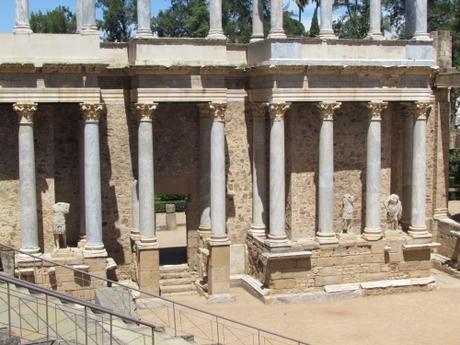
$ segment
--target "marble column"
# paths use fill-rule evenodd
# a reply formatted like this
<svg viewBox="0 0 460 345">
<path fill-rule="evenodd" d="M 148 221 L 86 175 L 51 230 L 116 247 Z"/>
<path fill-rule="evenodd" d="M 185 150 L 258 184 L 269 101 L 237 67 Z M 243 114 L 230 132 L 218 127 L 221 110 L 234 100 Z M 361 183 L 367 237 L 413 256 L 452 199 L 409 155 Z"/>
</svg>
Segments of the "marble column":
<svg viewBox="0 0 460 345">
<path fill-rule="evenodd" d="M 211 130 L 210 156 L 211 186 L 210 208 L 211 216 L 211 226 L 212 232 L 211 239 L 214 241 L 228 241 L 226 230 L 226 182 L 225 149 L 225 114 L 227 106 L 225 103 L 210 103 L 210 111 L 213 120 Z"/>
<path fill-rule="evenodd" d="M 139 194 L 138 181 L 134 180 L 132 184 L 132 195 L 131 193 L 132 201 L 132 210 L 131 214 L 132 218 L 131 237 L 132 241 L 136 241 L 140 240 L 139 223 Z"/>
<path fill-rule="evenodd" d="M 370 16 L 369 21 L 370 23 L 369 28 L 369 32 L 367 38 L 370 39 L 380 40 L 384 39 L 384 37 L 381 31 L 381 0 L 370 0 Z"/>
<path fill-rule="evenodd" d="M 19 169 L 20 191 L 20 216 L 21 238 L 21 250 L 30 253 L 35 254 L 40 252 L 38 237 L 37 197 L 35 156 L 34 145 L 33 116 L 37 109 L 37 104 L 21 104 L 15 103 L 13 108 L 19 116 L 19 135 L 18 139 L 19 149 Z"/>
<path fill-rule="evenodd" d="M 268 238 L 269 242 L 287 242 L 287 238 L 285 226 L 286 222 L 285 211 L 285 135 L 284 117 L 290 106 L 290 103 L 273 103 L 269 105 L 269 111 L 271 120 L 270 139 L 269 172 L 269 231 Z"/>
<path fill-rule="evenodd" d="M 411 210 L 411 224 L 408 233 L 414 238 L 431 238 L 431 235 L 428 231 L 426 225 L 426 167 L 427 163 L 426 158 L 426 128 L 428 115 L 431 110 L 431 103 L 425 102 L 416 102 L 412 108 L 415 119 L 413 128 L 412 161 L 412 187 Z"/>
<path fill-rule="evenodd" d="M 402 180 L 403 190 L 403 196 L 402 200 L 403 214 L 402 221 L 403 229 L 407 229 L 411 223 L 411 209 L 412 187 L 412 153 L 413 145 L 412 147 L 413 139 L 414 116 L 411 112 L 411 107 L 409 107 L 409 113 L 405 119 L 404 144 L 403 176 L 403 182 Z"/>
<path fill-rule="evenodd" d="M 335 213 L 334 186 L 334 157 L 333 134 L 333 118 L 335 110 L 342 105 L 338 102 L 321 102 L 317 104 L 322 121 L 319 136 L 319 153 L 318 186 L 318 227 L 317 238 L 320 244 L 333 244 L 338 242 L 334 228 Z"/>
<path fill-rule="evenodd" d="M 252 35 L 250 41 L 250 42 L 254 42 L 259 41 L 264 39 L 264 35 L 263 12 L 263 1 L 261 0 L 253 0 L 252 5 Z"/>
<path fill-rule="evenodd" d="M 150 104 L 136 104 L 136 109 L 139 115 L 140 120 L 138 130 L 138 179 L 139 201 L 139 223 L 140 241 L 142 245 L 149 246 L 157 244 L 154 199 L 154 163 L 153 116 L 158 104 L 152 103 Z"/>
<path fill-rule="evenodd" d="M 76 32 L 79 33 L 81 32 L 83 24 L 83 0 L 76 0 Z"/>
<path fill-rule="evenodd" d="M 210 199 L 210 141 L 211 129 L 213 122 L 210 112 L 210 108 L 209 103 L 198 104 L 200 120 L 200 137 L 199 164 L 200 176 L 199 181 L 200 203 L 200 223 L 199 228 L 200 232 L 211 233 Z"/>
<path fill-rule="evenodd" d="M 333 39 L 337 38 L 334 33 L 332 25 L 333 0 L 321 0 L 320 7 L 320 30 L 319 37 L 323 39 Z"/>
<path fill-rule="evenodd" d="M 268 212 L 267 207 L 267 162 L 266 139 L 266 117 L 268 104 L 264 103 L 253 103 L 251 107 L 253 118 L 252 141 L 253 145 L 252 152 L 252 188 L 253 192 L 252 205 L 252 220 L 251 231 L 253 235 L 260 236 L 265 236 L 266 233 L 267 217 Z"/>
<path fill-rule="evenodd" d="M 383 236 L 382 230 L 380 225 L 381 219 L 381 136 L 381 127 L 382 115 L 388 104 L 385 102 L 373 102 L 368 103 L 369 115 L 369 123 L 367 137 L 367 149 L 366 172 L 366 220 L 363 238 L 369 241 L 373 241 L 380 240 Z"/>
<path fill-rule="evenodd" d="M 82 15 L 81 34 L 99 34 L 97 27 L 96 18 L 96 0 L 82 0 L 82 12 L 81 10 Z"/>
<path fill-rule="evenodd" d="M 405 0 L 405 12 L 404 14 L 405 18 L 405 22 L 404 35 L 406 39 L 412 39 L 415 33 L 415 22 L 416 4 L 416 0 Z"/>
<path fill-rule="evenodd" d="M 223 31 L 222 20 L 222 0 L 210 0 L 210 27 L 209 32 L 207 38 L 210 39 L 217 39 L 226 40 L 226 37 Z"/>
<path fill-rule="evenodd" d="M 84 178 L 85 170 L 84 163 L 85 165 L 84 154 L 84 136 L 85 120 L 80 118 L 79 123 L 79 138 L 78 142 L 79 148 L 79 199 L 80 203 L 79 214 L 79 238 L 78 247 L 84 247 L 86 241 L 85 226 L 85 194 L 84 187 L 85 189 Z"/>
<path fill-rule="evenodd" d="M 100 149 L 99 120 L 104 108 L 103 104 L 91 104 L 81 103 L 80 108 L 83 113 L 85 122 L 84 129 L 84 162 L 85 206 L 85 225 L 86 239 L 84 253 L 85 257 L 103 257 L 108 255 L 103 245 L 102 227 L 102 207 L 101 184 Z"/>
<path fill-rule="evenodd" d="M 428 26 L 427 11 L 428 11 L 427 0 L 415 0 L 415 28 L 414 39 L 419 40 L 429 40 L 431 39 L 428 33 L 428 29 L 427 24 Z"/>
<path fill-rule="evenodd" d="M 15 0 L 15 25 L 13 29 L 13 33 L 18 34 L 31 34 L 32 32 L 29 21 L 29 0 Z"/>
<path fill-rule="evenodd" d="M 137 0 L 137 16 L 138 24 L 135 38 L 153 38 L 151 27 L 151 4 L 150 0 Z"/>
<path fill-rule="evenodd" d="M 283 0 L 271 0 L 271 19 L 270 17 L 271 24 L 271 28 L 269 33 L 268 38 L 273 39 L 282 39 L 287 37 L 284 31 L 283 24 Z"/>
</svg>

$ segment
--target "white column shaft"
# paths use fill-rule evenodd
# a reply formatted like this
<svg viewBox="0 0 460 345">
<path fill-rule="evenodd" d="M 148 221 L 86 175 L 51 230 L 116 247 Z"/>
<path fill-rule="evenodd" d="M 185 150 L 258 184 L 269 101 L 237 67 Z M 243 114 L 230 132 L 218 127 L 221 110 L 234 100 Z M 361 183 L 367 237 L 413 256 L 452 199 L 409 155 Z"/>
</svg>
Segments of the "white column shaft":
<svg viewBox="0 0 460 345">
<path fill-rule="evenodd" d="M 136 234 L 140 233 L 139 232 L 139 196 L 138 181 L 134 179 L 132 186 L 132 232 Z"/>
<path fill-rule="evenodd" d="M 367 154 L 366 177 L 366 229 L 370 232 L 380 232 L 380 227 L 381 183 L 381 120 L 371 120 L 369 124 L 367 139 Z M 378 233 L 376 236 L 382 237 Z"/>
<path fill-rule="evenodd" d="M 28 34 L 32 32 L 30 28 L 29 17 L 29 0 L 15 0 L 15 26 L 13 30 L 14 33 L 24 33 Z"/>
<path fill-rule="evenodd" d="M 226 232 L 226 186 L 225 163 L 225 125 L 223 121 L 216 119 L 212 122 L 211 135 L 211 152 L 210 156 L 211 174 L 211 217 L 212 237 L 218 239 L 227 237 Z"/>
<path fill-rule="evenodd" d="M 81 0 L 83 4 L 82 5 L 82 22 L 81 33 L 97 33 L 96 14 L 96 0 Z"/>
<path fill-rule="evenodd" d="M 427 31 L 427 10 L 428 12 L 427 4 L 427 0 L 414 0 L 416 1 L 415 6 L 415 31 L 414 38 L 420 40 L 430 39 L 430 38 Z"/>
<path fill-rule="evenodd" d="M 263 13 L 263 1 L 261 0 L 253 0 L 253 4 L 252 9 L 253 10 L 252 17 L 252 31 L 251 42 L 262 40 L 264 37 Z"/>
<path fill-rule="evenodd" d="M 258 231 L 265 233 L 267 213 L 266 207 L 267 179 L 266 148 L 266 118 L 263 116 L 253 116 L 253 192 L 252 215 L 252 230 Z"/>
<path fill-rule="evenodd" d="M 211 143 L 210 139 L 211 133 L 212 119 L 209 115 L 209 110 L 207 110 L 208 116 L 200 116 L 200 178 L 199 182 L 200 194 L 200 225 L 199 227 L 201 231 L 211 231 L 210 203 L 210 143 Z"/>
<path fill-rule="evenodd" d="M 283 26 L 283 0 L 271 0 L 271 19 L 270 17 L 271 27 L 270 32 L 267 38 L 278 39 L 286 38 Z"/>
<path fill-rule="evenodd" d="M 411 224 L 411 227 L 415 228 L 426 229 L 426 217 L 425 213 L 426 205 L 426 119 L 419 118 L 415 122 L 413 129 L 413 137 L 412 186 Z"/>
<path fill-rule="evenodd" d="M 150 0 L 137 0 L 137 14 L 138 26 L 136 36 L 138 38 L 149 38 L 153 37 L 151 27 L 151 4 Z"/>
<path fill-rule="evenodd" d="M 381 32 L 381 0 L 370 0 L 370 27 L 368 37 L 370 38 L 379 39 L 383 38 L 383 36 Z"/>
<path fill-rule="evenodd" d="M 76 32 L 79 33 L 81 32 L 83 25 L 83 0 L 76 0 Z"/>
<path fill-rule="evenodd" d="M 226 38 L 223 32 L 222 19 L 222 0 L 210 0 L 210 28 L 208 38 L 213 39 L 226 39 Z"/>
<path fill-rule="evenodd" d="M 155 220 L 154 197 L 154 168 L 153 133 L 153 129 L 152 120 L 141 120 L 139 124 L 138 135 L 138 164 L 139 208 L 139 227 L 141 242 L 155 242 Z"/>
<path fill-rule="evenodd" d="M 320 35 L 319 33 L 320 38 L 335 38 L 335 35 L 333 31 L 332 22 L 332 20 L 333 0 L 322 0 L 320 4 Z"/>
<path fill-rule="evenodd" d="M 21 123 L 19 129 L 19 175 L 20 181 L 21 221 L 21 249 L 30 252 L 39 252 L 38 233 L 37 204 L 36 179 L 34 142 L 33 125 L 31 121 L 26 123 Z"/>
<path fill-rule="evenodd" d="M 405 37 L 408 39 L 413 38 L 413 37 L 415 33 L 415 21 L 416 13 L 416 0 L 405 0 Z"/>
</svg>

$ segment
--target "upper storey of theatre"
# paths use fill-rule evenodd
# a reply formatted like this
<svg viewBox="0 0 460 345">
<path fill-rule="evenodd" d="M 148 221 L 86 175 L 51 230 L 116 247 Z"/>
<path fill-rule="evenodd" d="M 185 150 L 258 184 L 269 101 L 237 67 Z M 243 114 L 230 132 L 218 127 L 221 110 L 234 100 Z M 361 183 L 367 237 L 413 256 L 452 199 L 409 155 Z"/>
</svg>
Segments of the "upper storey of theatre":
<svg viewBox="0 0 460 345">
<path fill-rule="evenodd" d="M 135 38 L 129 42 L 121 44 L 101 43 L 100 34 L 97 29 L 95 0 L 77 0 L 77 34 L 36 34 L 30 30 L 28 0 L 16 0 L 15 15 L 16 23 L 12 33 L 0 34 L 0 61 L 1 69 L 10 69 L 18 66 L 34 68 L 50 65 L 79 65 L 102 66 L 106 68 L 144 68 L 150 66 L 197 66 L 201 67 L 224 66 L 246 67 L 295 65 L 308 66 L 358 66 L 393 67 L 437 67 L 436 58 L 432 40 L 427 32 L 427 0 L 407 0 L 406 31 L 410 37 L 403 40 L 390 40 L 383 37 L 380 26 L 381 20 L 380 0 L 370 0 L 370 25 L 368 37 L 363 40 L 353 40 L 337 39 L 332 29 L 332 0 L 321 0 L 320 34 L 318 38 L 287 38 L 283 30 L 283 11 L 282 0 L 271 0 L 271 30 L 265 38 L 260 0 L 253 0 L 252 37 L 251 42 L 246 45 L 228 44 L 222 28 L 222 11 L 221 0 L 210 0 L 210 25 L 208 38 L 154 38 L 150 26 L 151 11 L 150 0 L 138 0 L 138 26 Z"/>
</svg>

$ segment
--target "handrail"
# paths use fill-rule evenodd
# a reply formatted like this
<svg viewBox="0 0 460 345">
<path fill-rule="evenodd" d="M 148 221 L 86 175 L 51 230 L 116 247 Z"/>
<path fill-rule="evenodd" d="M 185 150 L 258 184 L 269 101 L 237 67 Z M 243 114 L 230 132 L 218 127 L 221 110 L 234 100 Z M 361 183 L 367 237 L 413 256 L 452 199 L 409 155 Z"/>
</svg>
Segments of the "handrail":
<svg viewBox="0 0 460 345">
<path fill-rule="evenodd" d="M 77 304 L 89 308 L 98 312 L 108 314 L 116 317 L 128 322 L 146 326 L 153 329 L 158 332 L 163 330 L 154 325 L 144 321 L 127 316 L 102 306 L 78 299 L 73 297 L 56 291 L 50 290 L 32 283 L 19 279 L 10 276 L 4 273 L 0 272 L 0 281 L 8 282 L 9 283 L 26 288 L 30 290 L 63 300 L 67 302 Z"/>
<path fill-rule="evenodd" d="M 108 283 L 116 285 L 138 293 L 162 300 L 172 304 L 173 306 L 178 306 L 198 312 L 202 313 L 216 319 L 218 319 L 233 323 L 238 325 L 274 336 L 301 345 L 309 345 L 308 343 L 272 332 L 259 327 L 253 326 L 225 317 L 194 307 L 178 302 L 169 299 L 149 292 L 134 288 L 130 286 L 99 276 L 90 273 L 85 271 L 74 268 L 74 267 L 58 263 L 51 260 L 45 259 L 39 256 L 24 252 L 14 247 L 0 243 L 0 247 L 4 247 L 27 256 L 34 258 L 34 260 L 46 262 L 56 266 L 63 267 L 72 271 L 80 273 L 93 278 L 102 280 Z M 151 325 L 146 323 L 150 327 L 154 327 Z"/>
</svg>

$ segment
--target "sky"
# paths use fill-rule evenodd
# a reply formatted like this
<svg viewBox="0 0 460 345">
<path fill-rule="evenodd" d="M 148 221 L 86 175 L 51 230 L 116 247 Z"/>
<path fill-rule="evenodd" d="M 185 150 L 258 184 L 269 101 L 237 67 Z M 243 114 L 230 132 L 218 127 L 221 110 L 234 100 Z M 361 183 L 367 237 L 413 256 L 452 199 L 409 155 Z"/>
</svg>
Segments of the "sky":
<svg viewBox="0 0 460 345">
<path fill-rule="evenodd" d="M 14 4 L 15 0 L 0 0 L 0 32 L 11 32 L 14 25 Z M 60 5 L 69 7 L 73 11 L 75 11 L 75 0 L 29 0 L 30 12 L 39 10 L 44 11 L 51 10 Z M 167 9 L 170 5 L 170 0 L 152 0 L 152 15 L 156 15 L 161 10 Z M 302 16 L 302 20 L 307 30 L 309 29 L 314 8 L 314 5 L 309 5 L 305 10 Z M 294 0 L 284 0 L 284 6 L 295 12 L 297 18 L 298 11 Z M 98 19 L 102 16 L 99 10 L 97 14 Z"/>
</svg>

